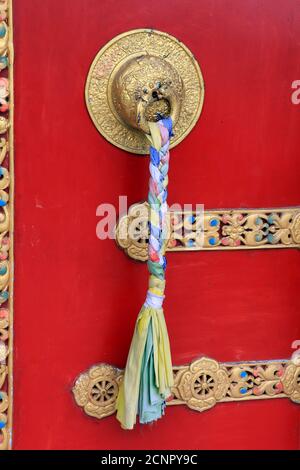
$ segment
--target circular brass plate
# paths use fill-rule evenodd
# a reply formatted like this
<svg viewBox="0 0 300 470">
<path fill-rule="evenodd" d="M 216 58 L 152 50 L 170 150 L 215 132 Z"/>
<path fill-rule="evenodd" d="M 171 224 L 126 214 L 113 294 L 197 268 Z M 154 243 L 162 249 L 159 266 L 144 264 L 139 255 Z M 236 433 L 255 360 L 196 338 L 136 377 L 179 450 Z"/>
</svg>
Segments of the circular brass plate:
<svg viewBox="0 0 300 470">
<path fill-rule="evenodd" d="M 177 39 L 165 33 L 153 30 L 139 29 L 127 32 L 116 37 L 104 46 L 97 54 L 90 68 L 87 79 L 85 93 L 87 106 L 90 116 L 99 132 L 110 142 L 120 148 L 136 154 L 147 154 L 149 150 L 149 142 L 143 133 L 128 126 L 116 116 L 111 104 L 111 90 L 114 73 L 127 58 L 147 53 L 163 58 L 174 66 L 183 80 L 185 95 L 179 118 L 174 128 L 174 136 L 171 142 L 172 148 L 182 141 L 195 125 L 201 113 L 204 97 L 204 83 L 202 74 L 199 66 L 191 52 Z"/>
</svg>

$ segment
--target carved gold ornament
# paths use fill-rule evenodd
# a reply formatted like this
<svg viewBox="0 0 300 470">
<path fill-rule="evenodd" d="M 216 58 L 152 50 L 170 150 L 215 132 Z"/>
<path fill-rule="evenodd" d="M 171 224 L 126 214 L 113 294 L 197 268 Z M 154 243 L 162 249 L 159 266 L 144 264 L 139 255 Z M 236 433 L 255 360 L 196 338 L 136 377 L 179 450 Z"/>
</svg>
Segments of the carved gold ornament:
<svg viewBox="0 0 300 470">
<path fill-rule="evenodd" d="M 300 403 L 300 365 L 299 361 L 288 365 L 282 381 L 283 385 L 283 389 L 285 393 L 289 395 L 290 399 L 296 403 Z"/>
<path fill-rule="evenodd" d="M 172 117 L 174 134 L 170 147 L 177 145 L 192 130 L 198 119 L 202 109 L 204 97 L 204 82 L 199 66 L 191 52 L 177 39 L 165 33 L 148 29 L 140 29 L 127 32 L 116 37 L 103 47 L 96 56 L 90 68 L 86 85 L 86 104 L 91 117 L 97 129 L 108 141 L 117 146 L 132 153 L 145 154 L 149 152 L 149 143 L 145 135 L 150 130 L 147 121 L 156 121 L 158 114 Z"/>
<path fill-rule="evenodd" d="M 173 366 L 174 384 L 172 390 L 173 398 L 166 405 L 185 405 L 189 408 L 200 412 L 210 409 L 220 402 L 242 401 L 264 399 L 287 398 L 296 403 L 300 403 L 300 365 L 291 360 L 247 362 L 239 363 L 219 363 L 212 359 L 203 357 L 186 366 Z M 100 364 L 94 366 L 88 371 L 79 376 L 72 390 L 77 405 L 83 408 L 85 413 L 99 419 L 109 416 L 115 412 L 115 405 L 123 375 L 123 371 L 107 364 Z"/>
<path fill-rule="evenodd" d="M 13 279 L 11 274 L 13 270 L 13 199 L 14 193 L 13 164 L 13 47 L 12 12 L 12 1 L 0 0 L 0 177 L 0 296 L 0 450 L 11 449 L 12 425 L 12 405 L 13 385 L 12 368 L 13 360 L 12 356 L 13 348 L 12 340 L 13 306 Z"/>
<path fill-rule="evenodd" d="M 122 376 L 122 372 L 116 368 L 106 364 L 100 364 L 100 365 L 92 367 L 88 372 L 79 376 L 73 389 L 74 396 L 77 404 L 84 408 L 85 413 L 100 419 L 115 413 L 115 400 L 118 394 L 119 386 Z"/>
<path fill-rule="evenodd" d="M 201 214 L 189 211 L 187 212 L 169 211 L 169 232 L 166 251 L 183 251 L 249 249 L 268 248 L 300 248 L 300 207 L 291 207 L 289 208 L 263 209 L 244 209 L 208 210 Z M 116 229 L 116 242 L 131 258 L 141 261 L 146 261 L 148 257 L 148 205 L 146 202 L 131 206 L 127 214 L 120 219 Z"/>
</svg>

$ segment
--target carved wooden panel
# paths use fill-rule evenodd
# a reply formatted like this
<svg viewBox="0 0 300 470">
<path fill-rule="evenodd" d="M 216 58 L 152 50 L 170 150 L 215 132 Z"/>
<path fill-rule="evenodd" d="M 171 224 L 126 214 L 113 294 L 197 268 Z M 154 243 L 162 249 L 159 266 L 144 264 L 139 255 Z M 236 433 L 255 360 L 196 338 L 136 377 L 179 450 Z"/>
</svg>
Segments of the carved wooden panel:
<svg viewBox="0 0 300 470">
<path fill-rule="evenodd" d="M 12 332 L 13 312 L 13 203 L 14 188 L 13 158 L 13 45 L 12 16 L 12 1 L 2 0 L 0 4 L 0 450 L 11 449 L 12 421 L 12 388 L 13 384 L 12 369 L 13 336 Z"/>
<path fill-rule="evenodd" d="M 174 379 L 173 396 L 172 400 L 168 401 L 166 405 L 185 405 L 191 409 L 202 412 L 210 409 L 220 402 L 225 402 L 281 398 L 287 398 L 296 403 L 300 403 L 300 362 L 298 356 L 291 360 L 257 361 L 234 363 L 220 363 L 210 358 L 204 357 L 194 361 L 186 366 L 173 366 Z M 107 364 L 99 364 L 92 367 L 78 377 L 73 388 L 74 397 L 78 406 L 82 407 L 84 412 L 90 416 L 100 419 L 112 415 L 115 411 L 115 405 L 124 371 Z"/>
<path fill-rule="evenodd" d="M 276 248 L 300 248 L 300 207 L 291 207 L 289 208 L 259 209 L 229 209 L 209 210 L 202 213 L 169 211 L 170 228 L 166 251 L 194 251 L 209 250 L 214 251 L 218 250 Z M 130 207 L 127 215 L 121 218 L 116 229 L 116 242 L 131 258 L 142 261 L 146 261 L 148 256 L 147 250 L 148 226 L 148 207 L 146 203 L 136 204 Z"/>
</svg>

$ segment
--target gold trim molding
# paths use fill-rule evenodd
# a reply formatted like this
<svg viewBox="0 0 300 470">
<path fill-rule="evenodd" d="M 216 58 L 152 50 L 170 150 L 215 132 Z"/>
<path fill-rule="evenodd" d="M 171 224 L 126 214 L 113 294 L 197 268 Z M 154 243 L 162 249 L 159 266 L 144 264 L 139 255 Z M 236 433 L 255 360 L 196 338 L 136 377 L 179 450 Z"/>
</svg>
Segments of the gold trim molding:
<svg viewBox="0 0 300 470">
<path fill-rule="evenodd" d="M 226 209 L 210 210 L 199 213 L 188 211 L 169 211 L 169 236 L 167 241 L 166 250 L 170 252 L 183 251 L 213 251 L 251 249 L 289 248 L 300 248 L 300 207 L 291 207 L 287 208 L 253 209 Z M 147 202 L 131 205 L 127 215 L 121 217 L 116 228 L 116 242 L 126 253 L 131 258 L 141 261 L 146 261 L 148 257 L 148 224 L 149 216 Z"/>
<path fill-rule="evenodd" d="M 219 403 L 281 398 L 287 398 L 295 403 L 300 404 L 300 361 L 297 355 L 294 359 L 288 360 L 260 361 L 224 363 L 220 363 L 211 358 L 203 357 L 192 362 L 188 365 L 173 367 L 174 383 L 172 390 L 173 397 L 166 405 L 184 405 L 191 409 L 202 412 L 210 409 Z M 115 413 L 115 406 L 120 384 L 123 377 L 123 370 L 107 364 L 99 364 L 93 366 L 78 377 L 72 390 L 77 404 L 88 415 L 98 419 L 102 419 Z"/>
<path fill-rule="evenodd" d="M 12 444 L 13 370 L 13 228 L 14 218 L 13 214 L 14 182 L 13 111 L 13 62 L 14 58 L 13 43 L 13 31 L 12 0 L 0 0 L 0 450 L 11 449 Z"/>
</svg>

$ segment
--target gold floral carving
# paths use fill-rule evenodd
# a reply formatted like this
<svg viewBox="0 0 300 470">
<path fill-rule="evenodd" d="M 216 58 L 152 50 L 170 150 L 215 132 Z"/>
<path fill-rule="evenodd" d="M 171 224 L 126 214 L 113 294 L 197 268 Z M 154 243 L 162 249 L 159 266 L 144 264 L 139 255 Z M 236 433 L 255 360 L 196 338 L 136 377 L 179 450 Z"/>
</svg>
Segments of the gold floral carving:
<svg viewBox="0 0 300 470">
<path fill-rule="evenodd" d="M 187 368 L 178 369 L 175 374 L 175 378 L 173 392 L 176 399 L 185 402 L 188 407 L 197 411 L 204 411 L 212 407 L 225 396 L 229 386 L 229 381 L 226 371 L 214 360 L 206 358 L 203 358 L 191 363 L 189 367 Z"/>
<path fill-rule="evenodd" d="M 146 261 L 148 258 L 148 246 L 147 242 L 148 236 L 148 222 L 149 218 L 148 207 L 148 203 L 137 204 L 130 207 L 127 215 L 121 218 L 116 228 L 116 240 L 118 245 L 132 258 L 141 261 Z"/>
<path fill-rule="evenodd" d="M 283 389 L 286 394 L 289 395 L 290 399 L 296 403 L 300 403 L 300 365 L 292 363 L 287 366 L 286 371 L 282 380 L 283 385 Z"/>
<path fill-rule="evenodd" d="M 300 403 L 300 364 L 292 360 L 247 362 L 239 363 L 221 363 L 209 358 L 203 357 L 186 366 L 173 366 L 174 384 L 172 390 L 173 398 L 166 405 L 185 405 L 191 409 L 202 412 L 213 407 L 218 403 L 235 401 L 240 402 L 250 400 L 287 398 L 296 403 Z M 116 401 L 123 376 L 123 371 L 107 364 L 99 364 L 79 376 L 72 390 L 77 404 L 82 407 L 85 413 L 99 419 L 109 416 L 115 412 Z"/>
<path fill-rule="evenodd" d="M 166 251 L 180 251 L 219 250 L 273 248 L 300 248 L 300 207 L 291 207 L 290 208 L 262 209 L 244 209 L 210 210 L 200 214 L 192 211 L 169 211 L 169 233 Z M 146 261 L 148 256 L 148 205 L 146 202 L 131 206 L 127 214 L 120 219 L 116 229 L 116 242 L 131 258 L 141 261 Z"/>
<path fill-rule="evenodd" d="M 13 41 L 12 18 L 12 2 L 7 0 L 0 0 L 0 450 L 11 449 L 12 423 L 12 402 L 13 380 L 12 376 L 13 328 L 13 280 L 11 275 L 13 268 L 13 196 L 14 192 L 13 181 L 13 65 Z"/>
<path fill-rule="evenodd" d="M 298 213 L 293 219 L 291 226 L 291 232 L 294 243 L 299 244 L 300 244 L 300 213 Z"/>
<path fill-rule="evenodd" d="M 177 80 L 176 75 L 182 80 L 184 95 L 180 92 L 182 102 L 178 108 L 174 130 L 174 137 L 171 142 L 171 147 L 177 146 L 192 129 L 198 120 L 202 109 L 204 97 L 204 83 L 200 69 L 192 53 L 177 39 L 165 33 L 148 29 L 139 29 L 124 33 L 114 38 L 99 51 L 91 65 L 86 84 L 86 103 L 91 117 L 97 129 L 108 141 L 125 150 L 133 153 L 146 154 L 149 150 L 149 143 L 144 133 L 127 124 L 133 120 L 129 115 L 126 120 L 122 119 L 127 102 L 127 111 L 134 109 L 140 93 L 147 93 L 155 89 L 155 82 L 162 79 L 162 88 L 173 86 Z M 142 57 L 150 57 L 158 59 L 157 64 L 152 66 L 144 66 L 142 71 L 135 63 Z M 118 75 L 124 64 L 131 61 L 130 76 L 126 76 L 126 84 L 123 73 L 121 82 Z M 165 99 L 158 103 L 157 111 L 160 111 L 169 104 Z M 161 61 L 166 61 L 167 69 L 166 75 L 159 70 Z M 121 90 L 114 86 L 116 76 L 122 86 Z M 172 96 L 166 90 L 166 95 L 172 102 Z M 134 85 L 136 93 L 131 92 Z M 119 93 L 116 101 L 115 93 Z M 123 102 L 122 109 L 118 109 Z"/>
<path fill-rule="evenodd" d="M 118 394 L 120 382 L 122 378 L 122 372 L 116 368 L 106 364 L 100 364 L 93 367 L 86 373 L 79 376 L 73 388 L 74 396 L 77 404 L 84 409 L 85 413 L 99 419 L 110 415 L 115 412 L 115 401 Z"/>
</svg>

